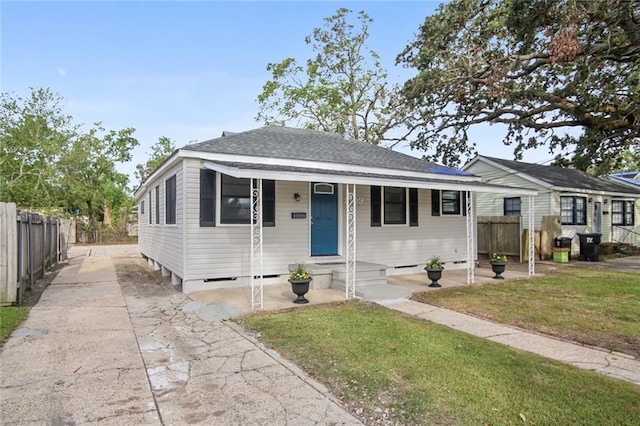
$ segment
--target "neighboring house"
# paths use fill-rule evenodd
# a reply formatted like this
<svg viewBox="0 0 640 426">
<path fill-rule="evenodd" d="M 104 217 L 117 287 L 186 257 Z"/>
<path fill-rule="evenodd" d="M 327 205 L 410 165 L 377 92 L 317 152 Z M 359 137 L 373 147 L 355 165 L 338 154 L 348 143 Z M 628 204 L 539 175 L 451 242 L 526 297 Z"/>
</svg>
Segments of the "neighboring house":
<svg viewBox="0 0 640 426">
<path fill-rule="evenodd" d="M 563 236 L 573 238 L 572 251 L 579 251 L 578 233 L 601 233 L 601 242 L 622 242 L 640 245 L 640 186 L 635 186 L 593 176 L 578 170 L 553 166 L 533 164 L 478 155 L 461 169 L 481 177 L 483 182 L 534 189 L 539 193 L 534 198 L 535 228 L 539 228 L 542 216 L 560 216 Z M 517 196 L 496 196 L 489 194 L 479 194 L 477 202 L 477 214 L 481 216 L 522 215 L 525 228 L 529 226 L 524 214 L 529 208 L 528 202 Z"/>
<path fill-rule="evenodd" d="M 634 171 L 624 172 L 611 174 L 606 176 L 606 178 L 616 182 L 631 186 L 632 188 L 636 188 L 640 187 L 640 172 Z"/>
<path fill-rule="evenodd" d="M 324 267 L 330 274 L 337 265 L 348 269 L 340 279 L 348 294 L 355 287 L 354 270 L 363 281 L 368 273 L 360 271 L 362 265 L 377 265 L 386 283 L 386 275 L 422 271 L 425 262 L 434 255 L 440 255 L 450 269 L 466 268 L 472 282 L 476 255 L 473 239 L 475 222 L 471 206 L 472 194 L 478 191 L 508 192 L 513 196 L 534 195 L 536 191 L 483 184 L 479 177 L 366 143 L 347 139 L 335 134 L 282 127 L 266 127 L 239 133 L 224 133 L 222 137 L 186 146 L 174 152 L 136 192 L 139 208 L 139 250 L 149 261 L 182 286 L 185 293 L 213 288 L 251 285 L 286 282 L 290 266 L 300 262 L 313 266 L 314 286 L 337 285 L 320 276 Z"/>
</svg>

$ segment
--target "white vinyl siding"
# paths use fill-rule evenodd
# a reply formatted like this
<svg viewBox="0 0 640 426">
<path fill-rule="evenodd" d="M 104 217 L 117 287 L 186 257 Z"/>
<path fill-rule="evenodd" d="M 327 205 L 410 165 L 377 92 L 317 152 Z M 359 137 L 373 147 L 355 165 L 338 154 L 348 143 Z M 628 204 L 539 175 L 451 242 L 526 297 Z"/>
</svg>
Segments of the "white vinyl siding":
<svg viewBox="0 0 640 426">
<path fill-rule="evenodd" d="M 148 220 L 140 220 L 139 225 L 138 245 L 141 253 L 181 277 L 183 273 L 183 266 L 182 259 L 184 251 L 183 245 L 182 232 L 184 222 L 183 213 L 183 182 L 182 169 L 179 165 L 147 183 L 154 204 L 146 206 L 146 214 L 153 214 L 153 222 L 150 226 Z M 165 226 L 165 181 L 174 175 L 176 179 L 176 225 Z M 156 225 L 156 212 L 155 189 L 159 185 L 159 198 L 160 224 Z M 149 200 L 149 196 L 145 193 L 145 200 Z"/>
<path fill-rule="evenodd" d="M 539 228 L 543 216 L 559 215 L 559 199 L 554 204 L 554 193 L 549 189 L 514 174 L 509 174 L 484 163 L 478 162 L 465 171 L 473 173 L 481 177 L 483 182 L 498 185 L 524 188 L 538 190 L 538 195 L 534 196 L 534 227 Z M 504 199 L 515 196 L 512 194 L 488 193 L 478 192 L 476 200 L 477 216 L 502 216 L 504 213 Z M 522 196 L 521 199 L 522 224 L 523 228 L 528 228 L 529 196 Z M 558 210 L 556 213 L 554 209 Z"/>
<path fill-rule="evenodd" d="M 393 226 L 371 227 L 370 222 L 371 191 L 368 186 L 356 186 L 358 200 L 357 211 L 357 260 L 361 261 L 384 264 L 392 268 L 400 266 L 421 265 L 434 255 L 438 255 L 446 262 L 450 263 L 449 268 L 456 268 L 453 262 L 466 260 L 466 216 L 431 216 L 431 190 L 418 189 L 418 227 L 403 226 L 399 227 Z M 466 264 L 460 263 L 458 267 L 463 268 Z"/>
<path fill-rule="evenodd" d="M 199 227 L 199 162 L 192 162 L 194 166 L 188 166 L 187 189 L 187 240 L 189 244 L 189 256 L 187 260 L 188 275 L 185 280 L 199 280 L 250 276 L 250 225 L 231 225 L 219 224 L 215 227 Z M 276 208 L 275 227 L 267 226 L 263 227 L 263 264 L 265 275 L 287 274 L 287 265 L 309 259 L 309 182 L 299 182 L 276 181 Z M 291 212 L 306 212 L 307 219 L 291 219 Z M 295 193 L 300 194 L 300 201 L 295 201 L 294 197 Z"/>
<path fill-rule="evenodd" d="M 370 187 L 357 185 L 357 260 L 385 264 L 391 267 L 423 264 L 428 257 L 437 254 L 449 262 L 466 260 L 466 216 L 431 217 L 431 190 L 418 190 L 419 210 L 418 227 L 370 226 Z M 246 285 L 246 279 L 250 274 L 250 225 L 219 225 L 215 227 L 199 227 L 199 167 L 187 167 L 187 240 L 189 244 L 189 253 L 185 280 L 197 282 L 214 279 L 239 278 L 238 285 Z M 287 275 L 289 263 L 319 261 L 309 255 L 310 247 L 310 183 L 304 182 L 276 181 L 276 227 L 263 227 L 263 270 L 265 275 Z M 344 188 L 339 184 L 339 251 L 343 252 L 344 228 Z M 292 219 L 291 213 L 307 213 L 306 219 Z M 331 261 L 343 261 L 345 257 L 337 256 Z M 300 194 L 300 201 L 295 201 L 294 194 Z M 211 288 L 217 285 L 212 281 Z"/>
</svg>

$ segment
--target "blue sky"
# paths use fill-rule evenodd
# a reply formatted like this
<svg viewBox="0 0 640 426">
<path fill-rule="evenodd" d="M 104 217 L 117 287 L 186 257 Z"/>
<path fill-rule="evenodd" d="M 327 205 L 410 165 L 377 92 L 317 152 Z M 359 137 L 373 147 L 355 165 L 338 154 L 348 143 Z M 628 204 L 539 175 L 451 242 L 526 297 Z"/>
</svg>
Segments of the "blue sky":
<svg viewBox="0 0 640 426">
<path fill-rule="evenodd" d="M 167 1 L 51 2 L 2 1 L 0 5 L 1 21 L 1 62 L 0 89 L 26 97 L 30 87 L 48 87 L 66 100 L 65 112 L 74 117 L 74 122 L 88 125 L 100 121 L 108 130 L 135 127 L 140 146 L 134 150 L 132 163 L 119 166 L 120 171 L 132 174 L 136 164 L 146 161 L 151 146 L 162 136 L 168 136 L 180 147 L 192 141 L 200 141 L 220 136 L 223 131 L 243 131 L 261 126 L 254 120 L 258 106 L 256 98 L 269 76 L 265 65 L 291 57 L 304 61 L 312 52 L 304 42 L 304 38 L 340 7 L 366 11 L 375 21 L 370 25 L 368 47 L 379 53 L 392 81 L 405 82 L 414 72 L 395 66 L 395 57 L 411 41 L 426 16 L 434 12 L 440 2 L 432 1 L 346 1 L 234 2 L 212 1 L 172 2 Z M 482 154 L 512 159 L 512 149 L 501 146 L 503 132 L 487 130 L 478 132 L 478 148 Z M 525 161 L 542 161 L 552 157 L 544 151 L 525 155 Z"/>
</svg>

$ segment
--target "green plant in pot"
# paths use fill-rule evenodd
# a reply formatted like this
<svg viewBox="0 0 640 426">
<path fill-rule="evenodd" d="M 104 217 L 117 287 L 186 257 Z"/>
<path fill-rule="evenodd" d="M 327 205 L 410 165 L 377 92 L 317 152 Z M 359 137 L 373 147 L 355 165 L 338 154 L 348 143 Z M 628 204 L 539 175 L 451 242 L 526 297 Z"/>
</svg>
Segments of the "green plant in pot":
<svg viewBox="0 0 640 426">
<path fill-rule="evenodd" d="M 438 282 L 442 276 L 442 272 L 444 268 L 444 263 L 439 256 L 433 256 L 430 260 L 426 262 L 425 267 L 428 277 L 432 281 L 429 285 L 429 287 L 442 287 Z"/>
<path fill-rule="evenodd" d="M 508 257 L 504 254 L 499 252 L 495 252 L 490 255 L 490 260 L 492 271 L 495 274 L 494 279 L 505 279 L 501 274 L 505 272 L 508 261 Z"/>
<path fill-rule="evenodd" d="M 291 271 L 288 280 L 291 284 L 292 288 L 292 292 L 298 297 L 292 302 L 298 304 L 305 304 L 310 302 L 304 296 L 309 290 L 309 284 L 312 278 L 308 272 L 303 264 L 298 264 L 295 270 Z"/>
</svg>

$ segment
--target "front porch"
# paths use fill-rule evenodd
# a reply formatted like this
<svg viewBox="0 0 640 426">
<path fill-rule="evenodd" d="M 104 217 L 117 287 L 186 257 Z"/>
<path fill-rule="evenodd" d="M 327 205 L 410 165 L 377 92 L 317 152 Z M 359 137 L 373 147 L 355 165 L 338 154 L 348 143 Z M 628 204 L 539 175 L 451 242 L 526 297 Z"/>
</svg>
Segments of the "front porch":
<svg viewBox="0 0 640 426">
<path fill-rule="evenodd" d="M 251 289 L 247 287 L 235 287 L 195 292 L 188 295 L 194 302 L 205 304 L 217 311 L 218 319 L 226 319 L 252 313 L 251 296 Z M 291 303 L 295 298 L 289 283 L 264 286 L 264 311 L 272 311 L 290 308 L 302 308 L 327 303 L 332 303 L 345 301 L 345 291 L 337 289 L 312 287 L 305 297 L 309 300 L 309 304 L 303 305 L 298 305 Z M 429 281 L 425 272 L 409 274 L 388 276 L 386 286 L 400 289 L 407 297 L 399 298 L 394 294 L 389 298 L 385 298 L 383 294 L 376 293 L 369 297 L 360 297 L 366 301 L 374 301 L 381 304 L 392 304 L 409 298 L 414 292 L 431 291 L 437 291 L 442 290 L 428 287 Z M 441 279 L 442 289 L 472 285 L 479 285 L 497 282 L 492 279 L 494 275 L 490 268 L 482 267 L 475 269 L 475 284 L 467 284 L 467 269 L 445 270 Z M 508 268 L 504 276 L 505 280 L 516 280 L 529 278 L 528 271 L 524 270 L 517 271 L 513 268 Z M 324 268 L 335 267 L 340 265 L 319 265 Z"/>
</svg>

